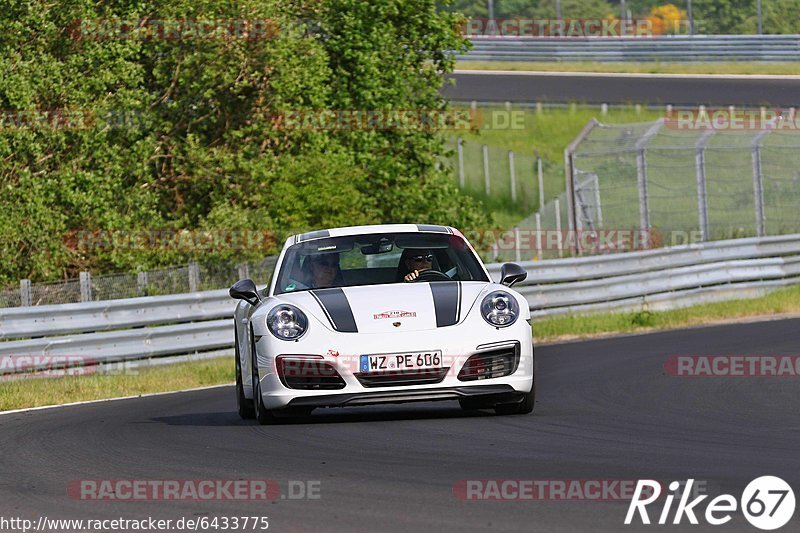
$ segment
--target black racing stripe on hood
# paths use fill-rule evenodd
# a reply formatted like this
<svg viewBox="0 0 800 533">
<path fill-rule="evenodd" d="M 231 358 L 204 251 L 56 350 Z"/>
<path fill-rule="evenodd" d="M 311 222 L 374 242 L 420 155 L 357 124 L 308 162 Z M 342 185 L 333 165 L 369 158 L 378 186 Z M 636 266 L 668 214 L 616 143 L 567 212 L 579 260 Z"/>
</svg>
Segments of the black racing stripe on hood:
<svg viewBox="0 0 800 533">
<path fill-rule="evenodd" d="M 441 327 L 450 326 L 458 323 L 460 316 L 461 290 L 460 282 L 446 282 L 430 282 L 429 285 L 433 296 L 437 327 Z"/>
<path fill-rule="evenodd" d="M 309 291 L 317 301 L 328 318 L 336 331 L 354 333 L 358 332 L 356 324 L 352 310 L 346 296 L 341 288 L 329 288 Z"/>
</svg>

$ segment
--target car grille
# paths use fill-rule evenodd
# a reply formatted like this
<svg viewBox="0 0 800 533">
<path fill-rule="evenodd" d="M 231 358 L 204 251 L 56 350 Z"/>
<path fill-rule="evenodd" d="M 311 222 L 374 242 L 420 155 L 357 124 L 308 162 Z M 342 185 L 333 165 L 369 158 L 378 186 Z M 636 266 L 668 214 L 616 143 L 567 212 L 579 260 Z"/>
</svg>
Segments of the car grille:
<svg viewBox="0 0 800 533">
<path fill-rule="evenodd" d="M 314 359 L 283 357 L 278 357 L 277 366 L 278 375 L 283 385 L 289 389 L 312 390 L 331 390 L 342 389 L 346 386 L 344 381 L 333 365 L 320 359 Z"/>
<path fill-rule="evenodd" d="M 365 388 L 397 386 L 405 386 L 438 383 L 442 381 L 449 370 L 449 367 L 433 369 L 405 371 L 399 371 L 369 374 L 365 373 L 358 373 L 354 375 Z"/>
<path fill-rule="evenodd" d="M 461 381 L 470 381 L 503 377 L 513 374 L 516 370 L 519 364 L 520 354 L 520 343 L 514 343 L 499 348 L 483 351 L 473 355 L 468 358 L 457 377 Z"/>
</svg>

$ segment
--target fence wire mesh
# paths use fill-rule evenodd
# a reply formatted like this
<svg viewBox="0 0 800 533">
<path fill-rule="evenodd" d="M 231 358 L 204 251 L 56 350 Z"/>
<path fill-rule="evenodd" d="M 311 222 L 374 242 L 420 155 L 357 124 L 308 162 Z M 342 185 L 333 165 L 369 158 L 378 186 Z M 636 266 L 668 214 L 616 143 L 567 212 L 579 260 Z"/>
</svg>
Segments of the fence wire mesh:
<svg viewBox="0 0 800 533">
<path fill-rule="evenodd" d="M 505 207 L 516 212 L 526 214 L 538 209 L 539 203 L 538 159 L 532 154 L 521 154 L 504 149 L 458 138 L 451 138 L 446 141 L 445 147 L 450 154 L 446 161 L 453 172 L 455 180 L 464 191 L 479 198 L 492 207 Z"/>
<path fill-rule="evenodd" d="M 29 283 L 27 288 L 23 288 L 24 282 L 20 285 L 0 289 L 0 308 L 18 307 L 24 305 L 43 305 L 73 303 L 184 293 L 220 289 L 228 287 L 240 279 L 247 277 L 254 279 L 258 284 L 265 284 L 269 281 L 276 262 L 276 257 L 268 257 L 260 261 L 237 264 L 196 264 L 128 273 L 86 276 L 86 283 L 82 284 L 81 279 L 72 279 L 56 282 Z"/>
<path fill-rule="evenodd" d="M 651 245 L 684 244 L 688 242 L 795 233 L 800 231 L 800 131 L 738 130 L 679 130 L 658 121 L 653 123 L 614 125 L 597 124 L 578 145 L 572 155 L 577 229 L 635 228 L 660 234 L 664 240 Z"/>
</svg>

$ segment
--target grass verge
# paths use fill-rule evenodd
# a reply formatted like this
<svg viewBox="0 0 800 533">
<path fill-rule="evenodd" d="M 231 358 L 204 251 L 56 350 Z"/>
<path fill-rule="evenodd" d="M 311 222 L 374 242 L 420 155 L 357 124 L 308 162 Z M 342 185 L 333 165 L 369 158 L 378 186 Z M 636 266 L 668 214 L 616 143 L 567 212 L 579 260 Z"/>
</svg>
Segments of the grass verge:
<svg viewBox="0 0 800 533">
<path fill-rule="evenodd" d="M 132 396 L 217 385 L 233 382 L 235 377 L 232 356 L 212 359 L 145 368 L 116 375 L 79 375 L 49 378 L 33 378 L 0 382 L 0 411 L 118 397 Z"/>
<path fill-rule="evenodd" d="M 649 63 L 611 63 L 577 62 L 562 63 L 556 62 L 480 62 L 462 61 L 457 63 L 456 68 L 463 70 L 500 70 L 523 71 L 564 72 L 632 73 L 687 74 L 732 74 L 755 75 L 795 75 L 800 74 L 800 62 L 763 63 L 751 62 L 718 62 L 684 63 L 657 62 Z"/>
<path fill-rule="evenodd" d="M 610 107 L 606 115 L 602 115 L 599 106 L 582 105 L 578 103 L 561 108 L 547 107 L 538 112 L 532 108 L 513 107 L 514 110 L 523 111 L 520 122 L 522 129 L 503 128 L 492 129 L 489 119 L 482 129 L 475 132 L 467 132 L 461 136 L 466 143 L 484 144 L 513 151 L 520 155 L 532 155 L 537 151 L 546 162 L 563 167 L 563 151 L 575 138 L 593 117 L 605 124 L 620 124 L 650 122 L 664 117 L 665 109 L 650 109 L 643 105 L 637 113 L 635 105 L 614 107 Z M 503 110 L 503 107 L 480 107 L 486 116 L 491 117 L 492 110 Z"/>
<path fill-rule="evenodd" d="M 536 341 L 549 342 L 596 337 L 612 334 L 637 333 L 651 331 L 706 325 L 756 317 L 767 317 L 796 313 L 800 313 L 800 284 L 791 287 L 780 289 L 759 298 L 735 300 L 699 305 L 675 310 L 650 312 L 645 310 L 625 313 L 612 313 L 592 315 L 574 315 L 544 319 L 534 321 L 533 331 Z"/>
</svg>

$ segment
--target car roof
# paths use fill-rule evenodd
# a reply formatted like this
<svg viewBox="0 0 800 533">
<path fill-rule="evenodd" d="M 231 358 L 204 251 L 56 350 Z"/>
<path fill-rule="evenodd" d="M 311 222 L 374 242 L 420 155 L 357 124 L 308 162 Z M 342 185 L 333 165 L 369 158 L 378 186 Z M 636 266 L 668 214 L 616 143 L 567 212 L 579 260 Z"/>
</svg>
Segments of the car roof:
<svg viewBox="0 0 800 533">
<path fill-rule="evenodd" d="M 344 227 L 313 231 L 292 236 L 288 239 L 295 244 L 322 238 L 385 233 L 440 233 L 461 235 L 459 231 L 449 226 L 425 224 L 384 224 L 380 225 L 369 225 Z"/>
</svg>

